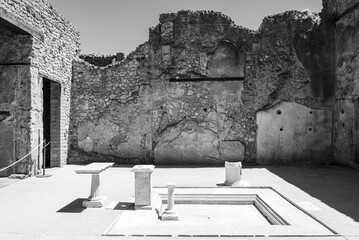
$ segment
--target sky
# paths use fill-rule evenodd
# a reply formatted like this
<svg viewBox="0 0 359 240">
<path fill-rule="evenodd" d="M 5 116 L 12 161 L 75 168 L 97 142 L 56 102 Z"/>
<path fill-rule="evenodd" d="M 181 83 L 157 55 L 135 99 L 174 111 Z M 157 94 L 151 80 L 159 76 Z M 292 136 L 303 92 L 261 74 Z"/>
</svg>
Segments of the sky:
<svg viewBox="0 0 359 240">
<path fill-rule="evenodd" d="M 137 46 L 148 40 L 148 28 L 155 26 L 159 23 L 159 14 L 164 13 L 177 12 L 180 10 L 208 10 L 219 11 L 230 17 L 236 24 L 242 26 L 255 30 L 260 26 L 262 19 L 266 16 L 283 12 L 287 10 L 301 10 L 308 9 L 313 12 L 320 12 L 322 8 L 322 0 L 48 0 L 52 5 L 56 9 L 67 19 L 71 22 L 80 33 L 81 53 L 86 54 L 92 53 L 99 54 L 112 55 L 121 52 L 128 54 L 137 48 Z"/>
</svg>

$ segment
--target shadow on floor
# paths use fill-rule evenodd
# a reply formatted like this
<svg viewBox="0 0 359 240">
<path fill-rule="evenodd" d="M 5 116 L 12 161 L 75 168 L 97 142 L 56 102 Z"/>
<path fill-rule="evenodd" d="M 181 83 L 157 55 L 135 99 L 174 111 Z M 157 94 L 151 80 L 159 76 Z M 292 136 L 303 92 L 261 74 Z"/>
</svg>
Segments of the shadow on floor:
<svg viewBox="0 0 359 240">
<path fill-rule="evenodd" d="M 357 170 L 339 166 L 306 167 L 274 166 L 265 166 L 266 169 L 299 188 L 314 197 L 320 200 L 331 207 L 359 222 L 359 171 Z"/>
<path fill-rule="evenodd" d="M 56 212 L 61 213 L 80 213 L 86 209 L 82 206 L 82 202 L 87 199 L 83 198 L 78 198 Z"/>
<path fill-rule="evenodd" d="M 134 210 L 134 203 L 132 202 L 118 202 L 116 206 L 115 205 L 114 210 Z"/>
</svg>

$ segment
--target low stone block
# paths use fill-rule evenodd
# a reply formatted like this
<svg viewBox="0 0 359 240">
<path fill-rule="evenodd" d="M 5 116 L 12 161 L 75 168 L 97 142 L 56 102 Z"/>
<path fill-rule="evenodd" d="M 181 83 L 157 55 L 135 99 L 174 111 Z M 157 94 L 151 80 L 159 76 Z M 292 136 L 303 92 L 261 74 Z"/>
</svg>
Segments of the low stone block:
<svg viewBox="0 0 359 240">
<path fill-rule="evenodd" d="M 83 207 L 86 208 L 101 208 L 103 206 L 106 199 L 106 197 L 102 197 L 101 199 L 93 200 L 84 200 L 82 204 Z"/>
<path fill-rule="evenodd" d="M 155 166 L 151 165 L 137 165 L 133 167 L 131 171 L 135 173 L 135 208 L 136 210 L 145 209 L 152 209 L 152 188 L 151 175 L 153 171 Z"/>
<path fill-rule="evenodd" d="M 240 183 L 242 172 L 242 166 L 241 162 L 225 162 L 225 167 L 226 181 L 225 179 L 224 185 L 229 186 L 238 186 Z"/>
<path fill-rule="evenodd" d="M 178 211 L 176 210 L 175 210 L 171 212 L 164 212 L 162 215 L 161 220 L 166 221 L 178 221 L 179 219 L 178 215 Z"/>
</svg>

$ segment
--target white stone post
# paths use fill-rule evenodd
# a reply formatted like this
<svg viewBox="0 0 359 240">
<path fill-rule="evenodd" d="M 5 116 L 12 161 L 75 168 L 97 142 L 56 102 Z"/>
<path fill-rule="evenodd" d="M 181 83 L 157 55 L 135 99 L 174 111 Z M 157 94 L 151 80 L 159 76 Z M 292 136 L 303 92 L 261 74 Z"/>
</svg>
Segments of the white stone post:
<svg viewBox="0 0 359 240">
<path fill-rule="evenodd" d="M 224 183 L 225 185 L 230 186 L 238 186 L 240 183 L 242 172 L 242 166 L 241 162 L 227 162 L 226 160 L 225 165 L 225 169 L 226 179 Z"/>
<path fill-rule="evenodd" d="M 162 215 L 162 220 L 178 220 L 178 212 L 175 208 L 174 199 L 174 189 L 176 185 L 175 183 L 167 183 L 166 185 L 168 189 L 167 207 Z"/>
<path fill-rule="evenodd" d="M 152 186 L 151 175 L 155 167 L 156 166 L 150 165 L 136 165 L 130 170 L 135 173 L 135 208 L 136 210 L 141 209 L 152 209 Z"/>
</svg>

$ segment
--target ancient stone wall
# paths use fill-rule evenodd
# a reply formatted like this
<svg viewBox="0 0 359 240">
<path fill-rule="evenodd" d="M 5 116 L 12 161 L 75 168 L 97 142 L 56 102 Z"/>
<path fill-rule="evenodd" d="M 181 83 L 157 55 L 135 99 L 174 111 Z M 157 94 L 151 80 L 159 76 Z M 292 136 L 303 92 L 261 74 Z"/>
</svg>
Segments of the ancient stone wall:
<svg viewBox="0 0 359 240">
<path fill-rule="evenodd" d="M 12 63 L 16 64 L 22 63 L 20 64 L 30 63 L 30 57 L 32 49 L 33 41 L 30 35 L 26 34 L 19 34 L 6 27 L 0 25 L 0 43 L 1 41 L 0 49 L 1 53 L 0 58 L 0 63 L 4 64 L 5 63 Z"/>
<path fill-rule="evenodd" d="M 0 167 L 5 167 L 11 164 L 16 158 L 16 156 L 25 156 L 30 150 L 30 122 L 31 96 L 30 83 L 31 73 L 30 66 L 21 66 L 17 65 L 13 66 L 0 66 L 0 90 L 2 94 L 0 101 L 0 129 L 1 141 L 0 149 L 2 157 L 0 163 Z M 31 162 L 29 159 L 19 166 L 19 171 L 25 173 L 26 173 Z M 13 171 L 11 168 L 9 171 L 0 173 L 3 175 L 7 175 Z"/>
<path fill-rule="evenodd" d="M 55 108 L 51 109 L 52 148 L 53 166 L 60 166 L 66 163 L 67 151 L 67 138 L 70 134 L 70 153 L 68 162 L 115 161 L 121 163 L 194 164 L 221 164 L 225 161 L 243 161 L 247 163 L 330 163 L 332 157 L 339 163 L 350 165 L 359 164 L 359 119 L 358 60 L 358 31 L 359 1 L 323 0 L 323 12 L 319 15 L 307 12 L 290 11 L 265 18 L 259 30 L 255 32 L 235 25 L 227 16 L 217 12 L 197 12 L 185 11 L 161 15 L 157 26 L 150 29 L 148 42 L 141 45 L 124 60 L 120 61 L 118 56 L 98 58 L 89 56 L 86 60 L 96 65 L 78 59 L 72 66 L 72 60 L 78 55 L 79 35 L 69 22 L 43 0 L 26 1 L 18 0 L 1 0 L 0 8 L 0 153 L 7 158 L 0 163 L 0 167 L 7 165 L 28 152 L 42 140 L 43 133 L 42 118 L 43 98 L 42 94 L 43 78 L 51 80 L 51 103 Z M 21 172 L 34 172 L 39 159 L 38 153 L 34 152 L 28 160 L 17 169 Z M 70 91 L 72 95 L 70 133 L 69 125 Z M 71 90 L 71 76 L 74 80 Z M 330 147 L 333 154 L 328 154 Z"/>
<path fill-rule="evenodd" d="M 32 50 L 32 46 L 33 42 L 31 36 L 27 34 L 20 34 L 4 26 L 0 26 L 0 46 L 1 50 L 0 65 L 0 135 L 1 137 L 0 150 L 2 157 L 0 163 L 0 168 L 10 165 L 15 159 L 17 154 L 26 154 L 30 148 L 29 128 L 30 120 L 31 99 L 30 86 L 30 81 L 26 81 L 31 78 L 30 69 L 30 57 Z M 20 171 L 27 172 L 28 162 L 19 166 Z M 10 169 L 0 173 L 2 176 L 12 172 L 14 170 Z M 18 139 L 17 143 L 13 139 Z"/>
<path fill-rule="evenodd" d="M 124 54 L 120 52 L 115 55 L 109 55 L 91 54 L 81 54 L 79 57 L 79 58 L 84 60 L 87 62 L 92 64 L 96 66 L 103 67 L 116 62 L 120 62 L 120 61 L 124 60 Z"/>
<path fill-rule="evenodd" d="M 359 39 L 359 1 L 326 1 L 328 7 L 324 9 L 324 14 L 334 16 L 326 21 L 331 21 L 335 26 L 335 71 L 336 76 L 335 97 L 335 108 L 333 116 L 334 123 L 333 134 L 333 152 L 336 163 L 339 163 L 352 166 L 359 163 L 359 111 L 358 107 L 359 89 L 359 63 L 358 59 L 359 45 L 358 43 Z"/>
<path fill-rule="evenodd" d="M 15 98 L 8 108 L 21 109 L 22 113 L 28 115 L 17 119 L 13 124 L 18 128 L 26 132 L 23 134 L 16 130 L 14 139 L 16 147 L 14 158 L 19 159 L 39 144 L 42 140 L 43 134 L 42 117 L 43 103 L 42 88 L 43 78 L 45 77 L 61 84 L 61 113 L 59 121 L 61 128 L 60 132 L 61 140 L 58 146 L 54 146 L 54 156 L 58 156 L 51 166 L 60 166 L 66 163 L 68 144 L 70 97 L 72 70 L 72 62 L 79 50 L 79 35 L 72 25 L 60 15 L 57 11 L 52 8 L 50 4 L 42 0 L 27 1 L 17 0 L 2 0 L 0 4 L 0 25 L 5 26 L 5 29 L 16 29 L 13 38 L 1 42 L 1 48 L 9 49 L 0 53 L 3 64 L 13 64 L 12 68 L 19 69 L 25 69 L 23 74 L 17 74 L 18 78 L 15 85 L 19 84 L 19 80 L 23 82 L 22 88 L 28 87 L 26 95 L 19 91 L 15 90 Z M 19 171 L 25 173 L 34 172 L 39 163 L 38 153 L 35 151 L 29 159 L 24 168 L 20 167 Z M 26 98 L 28 104 L 25 109 L 18 105 L 22 98 Z M 26 59 L 27 66 L 21 66 L 25 63 L 15 58 L 19 57 Z M 29 142 L 23 142 L 23 139 L 29 139 Z M 7 77 L 4 81 L 8 81 Z"/>
<path fill-rule="evenodd" d="M 328 152 L 331 148 L 331 116 L 334 94 L 334 74 L 327 71 L 334 65 L 330 60 L 332 56 L 327 54 L 332 46 L 323 44 L 320 36 L 325 35 L 327 28 L 323 27 L 318 15 L 305 11 L 303 12 L 289 12 L 265 18 L 259 30 L 261 34 L 259 54 L 252 54 L 250 66 L 254 69 L 249 71 L 253 76 L 252 85 L 259 90 L 260 96 L 257 100 L 253 97 L 255 103 L 260 104 L 256 117 L 257 127 L 257 163 L 271 163 L 327 163 L 331 162 L 331 156 Z M 265 61 L 257 61 L 258 58 Z"/>
<path fill-rule="evenodd" d="M 323 14 L 329 18 L 336 19 L 342 15 L 348 12 L 351 8 L 355 7 L 359 2 L 358 0 L 323 0 Z"/>
<path fill-rule="evenodd" d="M 261 164 L 278 162 L 279 163 L 309 163 L 318 164 L 329 163 L 332 158 L 331 154 L 332 128 L 332 110 L 323 110 L 311 109 L 295 103 L 282 102 L 275 107 L 270 109 L 261 111 L 257 113 L 257 122 L 258 126 L 257 135 L 257 162 Z"/>
<path fill-rule="evenodd" d="M 292 11 L 265 18 L 259 30 L 255 32 L 235 25 L 228 17 L 216 12 L 202 12 L 181 11 L 174 14 L 162 14 L 158 25 L 150 30 L 149 41 L 140 46 L 121 63 L 116 63 L 103 67 L 97 67 L 83 61 L 74 62 L 72 97 L 70 151 L 69 162 L 112 161 L 123 163 L 190 164 L 211 164 L 222 165 L 224 161 L 243 161 L 247 163 L 257 163 L 257 127 L 264 127 L 256 117 L 257 112 L 275 108 L 280 102 L 294 102 L 306 106 L 309 111 L 319 112 L 313 127 L 318 134 L 307 135 L 307 121 L 294 120 L 296 125 L 305 124 L 296 129 L 298 138 L 291 138 L 290 131 L 282 133 L 293 145 L 302 136 L 307 136 L 313 142 L 318 142 L 329 136 L 320 123 L 328 127 L 331 123 L 330 115 L 333 104 L 333 79 L 327 80 L 332 84 L 326 84 L 324 74 L 328 74 L 324 66 L 318 67 L 306 59 L 310 54 L 320 55 L 319 51 L 327 51 L 327 46 L 318 50 L 314 47 L 319 45 L 315 32 L 323 31 L 318 15 L 307 12 Z M 308 158 L 289 158 L 282 160 L 269 159 L 262 163 L 285 162 L 311 162 Z M 326 140 L 317 150 L 316 157 L 331 147 L 331 141 Z M 330 161 L 329 156 L 325 154 L 314 160 L 321 163 Z M 276 142 L 279 135 L 274 134 L 266 140 Z M 303 44 L 302 38 L 312 39 Z M 290 113 L 283 111 L 283 117 Z M 299 155 L 308 149 L 301 149 Z M 277 151 L 284 151 L 278 147 Z"/>
</svg>

